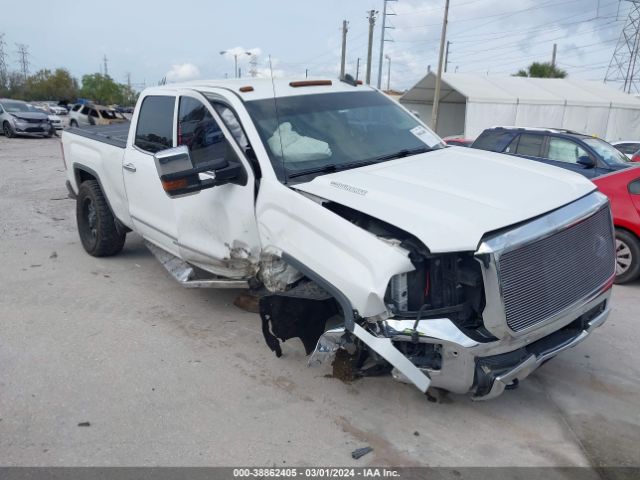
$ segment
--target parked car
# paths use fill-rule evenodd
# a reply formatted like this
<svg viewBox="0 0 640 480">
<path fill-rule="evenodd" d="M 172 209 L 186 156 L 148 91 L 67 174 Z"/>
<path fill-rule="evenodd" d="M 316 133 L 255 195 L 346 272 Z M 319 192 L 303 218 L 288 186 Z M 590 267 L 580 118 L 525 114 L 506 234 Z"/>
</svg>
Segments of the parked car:
<svg viewBox="0 0 640 480">
<path fill-rule="evenodd" d="M 640 275 L 640 167 L 637 167 L 599 177 L 593 180 L 600 191 L 609 197 L 611 204 L 615 229 L 616 245 L 616 283 L 625 283 L 637 279 Z"/>
<path fill-rule="evenodd" d="M 640 161 L 640 150 L 632 154 L 631 161 L 635 163 L 639 163 Z"/>
<path fill-rule="evenodd" d="M 462 136 L 458 135 L 456 136 L 444 137 L 443 140 L 447 145 L 452 146 L 470 147 L 474 140 L 465 138 Z"/>
<path fill-rule="evenodd" d="M 68 113 L 67 109 L 63 106 L 59 105 L 59 103 L 55 101 L 46 101 L 41 104 L 45 105 L 50 112 L 56 115 L 67 115 Z"/>
<path fill-rule="evenodd" d="M 63 123 L 61 118 L 53 112 L 53 110 L 49 108 L 49 106 L 45 104 L 39 105 L 32 105 L 35 109 L 42 112 L 46 114 L 51 124 L 55 130 L 59 130 L 63 129 Z"/>
<path fill-rule="evenodd" d="M 0 99 L 0 122 L 3 134 L 8 138 L 18 136 L 42 136 L 51 137 L 55 131 L 48 118 L 48 115 L 23 101 L 10 99 Z"/>
<path fill-rule="evenodd" d="M 633 155 L 640 150 L 640 141 L 617 141 L 615 142 L 610 142 L 614 147 L 633 161 Z"/>
<path fill-rule="evenodd" d="M 627 157 L 605 141 L 594 137 L 566 130 L 558 129 L 507 127 L 493 127 L 483 131 L 471 146 L 473 148 L 498 152 L 530 159 L 576 172 L 589 178 L 593 178 L 629 167 L 633 165 Z"/>
<path fill-rule="evenodd" d="M 586 338 L 609 314 L 615 259 L 613 226 L 607 197 L 583 176 L 533 162 L 510 162 L 504 155 L 472 149 L 445 148 L 440 138 L 402 106 L 375 89 L 352 82 L 250 78 L 153 87 L 142 91 L 131 123 L 64 130 L 62 140 L 68 192 L 76 199 L 77 225 L 82 246 L 93 257 L 120 253 L 128 231 L 135 231 L 180 284 L 188 287 L 249 288 L 258 296 L 265 344 L 281 357 L 281 340 L 300 337 L 312 364 L 330 361 L 341 348 L 377 371 L 386 372 L 425 391 L 431 386 L 488 400 L 513 387 L 549 359 Z"/>
<path fill-rule="evenodd" d="M 93 125 L 108 125 L 120 123 L 124 123 L 128 121 L 123 115 L 108 107 L 99 105 L 88 104 L 75 104 L 72 108 L 69 114 L 70 116 L 70 126 L 73 127 Z"/>
</svg>

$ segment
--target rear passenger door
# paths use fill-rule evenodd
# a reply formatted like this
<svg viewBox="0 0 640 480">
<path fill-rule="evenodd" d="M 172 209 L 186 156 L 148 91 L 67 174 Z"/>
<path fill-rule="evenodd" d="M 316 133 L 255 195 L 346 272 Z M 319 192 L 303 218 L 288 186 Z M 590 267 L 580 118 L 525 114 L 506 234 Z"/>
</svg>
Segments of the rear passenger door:
<svg viewBox="0 0 640 480">
<path fill-rule="evenodd" d="M 128 199 L 130 215 L 136 231 L 149 241 L 177 256 L 179 252 L 177 245 L 178 236 L 174 212 L 175 201 L 167 196 L 162 186 L 157 172 L 153 155 L 157 152 L 174 146 L 174 117 L 176 97 L 167 95 L 148 95 L 142 101 L 136 123 L 132 123 L 133 134 L 132 141 L 133 145 L 127 145 L 122 167 L 125 187 Z"/>
</svg>

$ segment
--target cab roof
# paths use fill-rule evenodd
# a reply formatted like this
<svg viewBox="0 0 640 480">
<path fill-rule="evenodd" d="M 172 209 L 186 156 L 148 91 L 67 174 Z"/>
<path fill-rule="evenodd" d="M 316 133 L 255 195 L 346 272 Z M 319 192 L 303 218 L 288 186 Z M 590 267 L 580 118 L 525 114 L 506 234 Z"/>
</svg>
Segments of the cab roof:
<svg viewBox="0 0 640 480">
<path fill-rule="evenodd" d="M 280 78 L 272 80 L 268 78 L 242 78 L 240 79 L 201 80 L 179 83 L 175 83 L 149 88 L 144 91 L 145 94 L 154 93 L 170 92 L 174 93 L 181 89 L 192 89 L 204 92 L 220 89 L 230 90 L 237 95 L 244 101 L 274 98 L 274 89 L 277 97 L 283 97 L 310 94 L 338 92 L 351 92 L 374 91 L 372 87 L 364 85 L 358 85 L 354 86 L 338 79 L 316 78 Z"/>
</svg>

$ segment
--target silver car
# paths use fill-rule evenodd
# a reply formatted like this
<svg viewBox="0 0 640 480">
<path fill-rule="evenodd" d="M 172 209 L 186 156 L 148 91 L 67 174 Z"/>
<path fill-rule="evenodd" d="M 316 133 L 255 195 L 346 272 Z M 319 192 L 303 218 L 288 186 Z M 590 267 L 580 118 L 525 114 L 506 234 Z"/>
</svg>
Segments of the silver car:
<svg viewBox="0 0 640 480">
<path fill-rule="evenodd" d="M 43 136 L 50 137 L 56 132 L 48 118 L 47 114 L 39 111 L 32 106 L 23 101 L 10 99 L 0 99 L 0 123 L 2 127 L 2 131 L 7 138 L 11 138 L 19 135 L 24 136 Z"/>
</svg>

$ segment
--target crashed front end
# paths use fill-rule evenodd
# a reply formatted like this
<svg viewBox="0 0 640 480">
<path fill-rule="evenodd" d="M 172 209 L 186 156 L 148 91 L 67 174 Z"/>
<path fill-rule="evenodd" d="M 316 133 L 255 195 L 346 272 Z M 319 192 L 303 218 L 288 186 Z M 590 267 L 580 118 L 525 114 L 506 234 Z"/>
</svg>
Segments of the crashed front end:
<svg viewBox="0 0 640 480">
<path fill-rule="evenodd" d="M 433 254 L 416 238 L 382 222 L 337 204 L 324 204 L 326 208 L 379 238 L 394 248 L 403 250 L 413 268 L 403 268 L 388 279 L 386 290 L 379 300 L 387 307 L 375 315 L 367 315 L 353 308 L 353 302 L 338 289 L 291 256 L 282 255 L 282 264 L 302 274 L 292 289 L 280 284 L 280 291 L 261 299 L 263 331 L 270 347 L 280 354 L 278 339 L 301 338 L 310 357 L 309 365 L 330 362 L 341 349 L 354 358 L 354 368 L 361 374 L 390 372 L 397 380 L 412 383 L 422 391 L 435 387 L 459 394 L 471 393 L 474 399 L 490 399 L 515 386 L 548 359 L 583 340 L 608 317 L 610 290 L 615 273 L 615 252 L 611 217 L 606 197 L 593 193 L 539 218 L 485 236 L 476 251 Z"/>
</svg>

